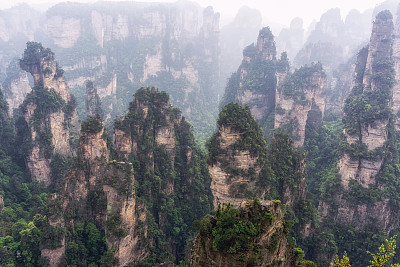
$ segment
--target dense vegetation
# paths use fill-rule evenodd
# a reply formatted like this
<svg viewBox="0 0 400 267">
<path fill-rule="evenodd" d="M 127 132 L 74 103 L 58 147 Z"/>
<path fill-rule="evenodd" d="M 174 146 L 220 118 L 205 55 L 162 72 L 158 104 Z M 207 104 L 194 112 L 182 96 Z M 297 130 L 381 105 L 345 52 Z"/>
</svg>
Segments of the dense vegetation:
<svg viewBox="0 0 400 267">
<path fill-rule="evenodd" d="M 164 92 L 159 92 L 155 89 L 141 88 L 137 92 L 123 121 L 115 121 L 115 127 L 122 130 L 131 135 L 132 140 L 136 140 L 138 149 L 129 156 L 131 161 L 134 165 L 137 195 L 146 205 L 154 221 L 152 225 L 151 238 L 157 240 L 152 253 L 140 266 L 152 266 L 167 259 L 183 260 L 187 242 L 193 234 L 192 225 L 194 220 L 199 219 L 211 211 L 212 196 L 209 188 L 210 178 L 206 166 L 205 157 L 196 143 L 190 129 L 190 125 L 183 119 L 180 111 L 170 106 L 168 95 Z M 156 143 L 157 132 L 166 127 L 175 132 L 173 143 L 175 147 L 173 151 L 168 151 L 166 146 Z M 172 250 L 176 253 L 171 255 Z"/>
</svg>

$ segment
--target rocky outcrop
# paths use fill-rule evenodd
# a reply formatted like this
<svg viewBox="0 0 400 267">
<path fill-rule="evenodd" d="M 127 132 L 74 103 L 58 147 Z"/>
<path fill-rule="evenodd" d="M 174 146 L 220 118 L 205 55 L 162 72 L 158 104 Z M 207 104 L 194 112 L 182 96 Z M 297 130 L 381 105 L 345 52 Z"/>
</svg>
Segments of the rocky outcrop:
<svg viewBox="0 0 400 267">
<path fill-rule="evenodd" d="M 388 177 L 395 177 L 391 171 L 397 162 L 390 156 L 398 150 L 390 145 L 394 142 L 394 117 L 392 113 L 392 87 L 394 83 L 394 72 L 392 62 L 392 42 L 393 26 L 391 13 L 387 10 L 379 13 L 374 22 L 369 46 L 360 50 L 354 72 L 353 87 L 344 104 L 342 152 L 337 165 L 338 175 L 337 186 L 327 194 L 325 199 L 321 199 L 319 205 L 319 220 L 324 231 L 330 231 L 332 221 L 337 223 L 335 227 L 350 226 L 358 239 L 364 240 L 363 235 L 372 229 L 378 229 L 389 235 L 398 228 L 399 222 L 397 214 L 398 206 L 390 200 L 397 198 L 398 187 L 395 180 Z M 333 254 L 321 251 L 319 257 L 324 258 L 325 263 L 332 260 Z M 318 246 L 324 246 L 321 242 Z"/>
<path fill-rule="evenodd" d="M 316 125 L 321 125 L 325 110 L 325 99 L 326 77 L 321 64 L 316 64 L 309 67 L 306 66 L 301 68 L 288 76 L 277 90 L 276 95 L 276 103 L 274 128 L 282 128 L 287 129 L 293 137 L 295 147 L 303 147 L 306 134 L 306 124 L 309 123 Z"/>
<path fill-rule="evenodd" d="M 355 49 L 359 49 L 360 44 L 367 41 L 369 35 L 371 30 L 370 26 L 371 20 L 371 10 L 367 10 L 362 13 L 356 10 L 351 10 L 347 15 L 344 21 L 342 20 L 339 8 L 335 8 L 329 10 L 323 14 L 309 35 L 302 49 L 298 52 L 293 61 L 295 66 L 299 67 L 305 64 L 309 64 L 313 62 L 318 62 L 322 63 L 329 74 L 340 64 L 345 63 L 353 54 Z"/>
<path fill-rule="evenodd" d="M 4 200 L 2 195 L 0 195 L 0 213 L 4 207 Z"/>
<path fill-rule="evenodd" d="M 397 115 L 395 125 L 397 131 L 399 131 L 400 129 L 400 15 L 399 17 L 400 11 L 400 5 L 397 11 L 397 19 L 395 25 L 394 31 L 393 50 L 393 58 L 395 74 L 395 78 L 396 82 L 393 88 L 393 113 Z"/>
<path fill-rule="evenodd" d="M 294 150 L 293 143 L 288 136 L 278 133 L 273 137 L 269 150 L 261 129 L 250 113 L 249 107 L 241 107 L 237 104 L 229 104 L 221 111 L 218 123 L 218 130 L 211 139 L 208 145 L 209 153 L 209 172 L 211 176 L 211 188 L 214 198 L 214 207 L 229 203 L 234 207 L 241 207 L 248 199 L 256 197 L 262 200 L 279 199 L 289 206 L 294 206 L 305 200 L 306 189 L 305 182 L 305 167 L 304 158 Z M 282 175 L 281 169 L 284 168 L 290 171 Z"/>
<path fill-rule="evenodd" d="M 96 89 L 93 85 L 93 82 L 87 80 L 86 85 L 86 102 L 85 100 L 86 106 L 87 116 L 90 117 L 94 117 L 97 115 L 103 118 L 104 115 L 101 106 L 101 102 L 98 94 Z"/>
<path fill-rule="evenodd" d="M 282 209 L 278 202 L 266 201 L 259 203 L 255 203 L 250 201 L 236 211 L 235 215 L 229 214 L 233 209 L 229 207 L 220 209 L 216 212 L 216 215 L 203 219 L 201 228 L 199 233 L 194 240 L 191 252 L 191 266 L 197 267 L 204 266 L 284 266 L 296 266 L 300 262 L 299 257 L 293 248 L 289 243 L 287 238 Z M 240 221 L 240 225 L 258 223 L 256 233 L 252 234 L 235 232 L 235 227 Z M 224 229 L 219 228 L 218 224 L 223 220 L 222 215 L 233 217 L 229 223 L 224 224 Z M 223 236 L 225 243 L 223 244 L 217 240 L 216 233 Z M 267 217 L 259 222 L 261 214 Z M 246 241 L 252 244 L 251 247 L 245 244 Z M 236 234 L 230 235 L 231 231 Z M 251 248 L 257 247 L 256 251 Z"/>
<path fill-rule="evenodd" d="M 191 225 L 195 219 L 200 219 L 211 211 L 212 197 L 209 187 L 210 179 L 202 153 L 195 143 L 194 138 L 190 131 L 190 126 L 182 115 L 181 111 L 171 106 L 168 95 L 164 92 L 160 92 L 154 88 L 142 88 L 137 91 L 134 99 L 131 103 L 128 113 L 115 122 L 114 136 L 116 152 L 120 158 L 130 160 L 135 166 L 135 177 L 137 185 L 136 189 L 140 198 L 144 201 L 151 217 L 156 219 L 157 224 L 153 225 L 165 239 L 165 243 L 159 243 L 156 251 L 174 255 L 178 261 L 183 258 L 185 254 L 183 241 L 193 232 L 189 227 L 181 227 L 181 225 Z"/>
<path fill-rule="evenodd" d="M 24 53 L 24 58 L 19 62 L 22 69 L 30 73 L 33 77 L 35 85 L 32 91 L 27 97 L 22 106 L 25 120 L 28 125 L 30 133 L 28 139 L 32 140 L 32 149 L 27 153 L 26 158 L 27 164 L 33 180 L 42 182 L 47 186 L 51 184 L 51 172 L 50 165 L 53 155 L 58 154 L 65 156 L 71 156 L 75 154 L 75 149 L 73 145 L 77 139 L 80 127 L 78 120 L 78 116 L 75 108 L 76 104 L 74 97 L 70 94 L 63 74 L 63 70 L 59 68 L 52 52 L 48 49 L 43 48 L 41 44 L 32 42 L 28 42 L 27 48 Z"/>
<path fill-rule="evenodd" d="M 29 83 L 28 77 L 26 72 L 21 70 L 18 59 L 14 59 L 7 68 L 6 75 L 7 75 L 5 80 L 3 83 L 4 91 L 4 95 L 7 102 L 9 106 L 9 115 L 13 117 L 13 111 L 19 107 L 22 104 L 28 93 L 32 92 L 32 89 Z"/>
<path fill-rule="evenodd" d="M 390 79 L 390 70 L 381 65 L 391 60 L 392 52 L 392 43 L 393 25 L 391 13 L 387 11 L 379 13 L 375 20 L 367 53 L 360 53 L 358 61 L 358 64 L 365 64 L 356 66 L 356 71 L 363 70 L 363 72 L 356 74 L 357 80 L 356 87 L 352 90 L 355 92 L 360 87 L 365 91 L 370 90 L 375 91 L 376 95 L 384 94 L 385 90 L 391 90 L 387 88 L 388 84 L 380 79 L 381 75 L 385 75 Z M 364 123 L 361 123 L 361 118 L 358 118 L 356 124 L 356 130 L 352 131 L 348 128 L 344 131 L 348 144 L 358 144 L 366 147 L 366 152 L 375 150 L 379 148 L 383 148 L 388 140 L 388 131 L 389 117 L 384 117 L 380 119 L 366 118 Z M 383 161 L 382 155 L 373 160 L 355 158 L 345 154 L 340 160 L 339 165 L 339 172 L 342 178 L 341 182 L 344 187 L 348 189 L 348 181 L 354 179 L 358 180 L 362 186 L 367 187 L 375 183 L 375 177 L 381 169 Z M 345 114 L 345 119 L 350 126 L 350 118 L 355 114 Z M 390 103 L 384 103 L 378 109 L 389 109 Z M 346 109 L 348 113 L 352 112 L 350 107 Z M 372 103 L 377 99 L 367 99 Z M 393 98 L 390 94 L 389 99 Z M 350 98 L 355 96 L 350 95 Z M 365 116 L 367 114 L 360 114 Z"/>
<path fill-rule="evenodd" d="M 303 20 L 297 17 L 293 19 L 290 23 L 290 27 L 282 29 L 277 38 L 277 45 L 278 51 L 284 52 L 285 50 L 287 53 L 289 58 L 293 59 L 297 53 L 302 47 L 304 43 L 305 31 L 303 27 Z"/>
<path fill-rule="evenodd" d="M 266 132 L 273 128 L 273 125 L 266 125 L 267 122 L 271 120 L 276 103 L 276 88 L 286 75 L 289 69 L 289 64 L 286 54 L 282 54 L 281 59 L 276 61 L 276 50 L 274 37 L 268 27 L 260 30 L 257 43 L 247 46 L 243 51 L 243 61 L 236 73 L 232 74 L 228 82 L 223 100 L 221 102 L 221 107 L 231 102 L 236 102 L 242 105 L 249 105 L 253 116 L 262 123 L 262 126 Z"/>
<path fill-rule="evenodd" d="M 125 162 L 109 161 L 110 153 L 100 119 L 91 117 L 83 123 L 77 166 L 72 167 L 65 177 L 61 192 L 51 198 L 52 207 L 57 206 L 62 210 L 63 217 L 55 216 L 50 217 L 50 224 L 73 229 L 75 223 L 87 220 L 95 221 L 105 233 L 108 247 L 119 262 L 117 266 L 135 265 L 144 260 L 150 254 L 149 245 L 153 242 L 148 235 L 147 216 L 144 206 L 135 198 L 134 183 L 135 179 L 132 163 Z M 57 266 L 65 252 L 68 243 L 64 238 L 57 249 L 42 251 L 42 257 L 48 257 L 52 266 Z M 76 220 L 71 219 L 70 213 L 76 213 L 80 215 Z M 149 239 L 144 243 L 142 238 Z M 105 204 L 99 206 L 99 202 Z M 92 126 L 97 124 L 98 128 Z M 68 238 L 69 242 L 74 241 Z"/>
</svg>

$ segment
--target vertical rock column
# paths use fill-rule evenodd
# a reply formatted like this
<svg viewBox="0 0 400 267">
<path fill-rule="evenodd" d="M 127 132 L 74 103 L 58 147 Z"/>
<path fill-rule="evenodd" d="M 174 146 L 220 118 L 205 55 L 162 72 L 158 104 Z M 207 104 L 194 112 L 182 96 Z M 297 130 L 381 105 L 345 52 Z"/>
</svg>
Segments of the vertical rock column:
<svg viewBox="0 0 400 267">
<path fill-rule="evenodd" d="M 50 164 L 55 153 L 65 156 L 75 155 L 75 151 L 73 144 L 77 141 L 80 128 L 78 117 L 75 107 L 75 100 L 69 91 L 63 74 L 63 70 L 59 68 L 53 53 L 50 49 L 45 49 L 40 43 L 28 42 L 23 57 L 20 61 L 21 68 L 32 74 L 34 81 L 34 87 L 31 94 L 27 97 L 23 104 L 24 108 L 24 117 L 29 128 L 32 142 L 32 148 L 26 156 L 27 165 L 31 173 L 32 179 L 36 181 L 42 182 L 47 186 L 51 184 L 51 171 Z"/>
</svg>

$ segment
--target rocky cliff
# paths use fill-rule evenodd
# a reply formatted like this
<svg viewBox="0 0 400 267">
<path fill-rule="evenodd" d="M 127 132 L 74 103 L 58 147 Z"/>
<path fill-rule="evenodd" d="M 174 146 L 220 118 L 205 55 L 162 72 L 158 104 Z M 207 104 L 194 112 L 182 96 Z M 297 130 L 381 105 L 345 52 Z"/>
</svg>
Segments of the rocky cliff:
<svg viewBox="0 0 400 267">
<path fill-rule="evenodd" d="M 262 132 L 257 123 L 251 115 L 248 107 L 241 107 L 237 104 L 228 104 L 221 112 L 218 121 L 218 131 L 213 135 L 208 144 L 209 154 L 209 170 L 211 177 L 211 188 L 214 198 L 214 207 L 223 204 L 230 204 L 235 207 L 243 206 L 248 199 L 257 197 L 263 200 L 280 199 L 286 204 L 295 206 L 305 200 L 305 176 L 304 159 L 301 154 L 293 149 L 293 144 L 289 137 L 281 133 L 277 133 L 272 139 L 270 147 L 268 149 Z"/>
<path fill-rule="evenodd" d="M 295 250 L 289 243 L 287 237 L 287 225 L 283 217 L 283 212 L 279 202 L 265 201 L 260 202 L 254 201 L 249 201 L 242 207 L 238 209 L 234 209 L 229 206 L 224 208 L 218 208 L 214 216 L 206 217 L 199 225 L 200 231 L 194 240 L 191 252 L 191 266 L 289 266 L 296 266 L 300 263 L 299 256 L 299 250 Z M 240 225 L 249 230 L 241 231 L 236 231 Z"/>
<path fill-rule="evenodd" d="M 119 260 L 117 266 L 135 265 L 144 260 L 149 254 L 154 241 L 148 236 L 148 225 L 146 211 L 143 205 L 136 198 L 134 187 L 135 178 L 132 163 L 113 161 L 109 160 L 110 151 L 107 145 L 107 141 L 100 118 L 91 117 L 82 124 L 78 159 L 75 164 L 64 177 L 60 193 L 52 196 L 49 204 L 51 208 L 50 224 L 74 232 L 78 224 L 87 221 L 95 222 L 105 234 L 107 245 L 113 256 Z M 78 241 L 71 237 L 63 236 L 56 249 L 42 249 L 42 257 L 47 257 L 50 261 L 50 266 L 57 266 L 63 260 L 62 256 Z M 72 259 L 67 255 L 67 262 Z M 82 257 L 82 261 L 88 260 Z"/>
<path fill-rule="evenodd" d="M 327 70 L 332 71 L 341 64 L 347 61 L 353 54 L 355 49 L 359 49 L 360 44 L 367 41 L 371 29 L 370 25 L 371 21 L 372 10 L 367 10 L 362 13 L 356 10 L 351 10 L 342 21 L 340 9 L 335 8 L 329 10 L 322 15 L 320 19 L 316 24 L 315 27 L 310 33 L 302 49 L 296 55 L 293 60 L 294 65 L 299 67 L 305 64 L 309 64 L 313 62 L 321 62 Z"/>
<path fill-rule="evenodd" d="M 0 39 L 4 42 L 0 43 L 0 67 L 3 73 L 13 58 L 20 55 L 23 51 L 26 41 L 39 41 L 56 52 L 58 61 L 65 71 L 65 77 L 68 79 L 71 91 L 78 99 L 78 111 L 84 115 L 85 80 L 93 80 L 102 101 L 106 121 L 119 116 L 128 108 L 129 100 L 135 89 L 144 86 L 156 86 L 173 96 L 173 104 L 181 109 L 187 118 L 194 126 L 196 135 L 203 141 L 211 134 L 210 122 L 214 122 L 219 98 L 222 93 L 218 86 L 219 76 L 219 14 L 213 11 L 212 7 L 204 8 L 193 2 L 163 3 L 117 3 L 109 2 L 92 4 L 76 3 L 60 3 L 51 7 L 43 14 L 36 12 L 26 5 L 6 10 L 0 15 Z M 208 119 L 201 117 L 206 114 Z"/>
<path fill-rule="evenodd" d="M 89 117 L 94 117 L 97 115 L 103 118 L 104 115 L 102 110 L 100 98 L 95 87 L 93 86 L 93 82 L 91 81 L 87 81 L 86 84 L 86 102 L 85 100 L 87 115 Z"/>
<path fill-rule="evenodd" d="M 279 128 L 287 129 L 289 133 L 293 136 L 295 147 L 303 147 L 306 134 L 306 126 L 307 124 L 321 125 L 325 110 L 325 103 L 326 77 L 321 64 L 316 64 L 309 67 L 307 66 L 302 67 L 286 77 L 286 78 L 277 89 L 276 96 L 276 102 L 274 128 Z"/>
<path fill-rule="evenodd" d="M 224 97 L 220 103 L 221 107 L 231 102 L 235 102 L 244 105 L 249 105 L 253 116 L 260 122 L 263 129 L 267 131 L 273 128 L 273 119 L 276 100 L 276 88 L 286 75 L 289 69 L 289 63 L 286 54 L 282 54 L 280 61 L 276 59 L 276 50 L 274 38 L 269 28 L 264 28 L 260 30 L 256 45 L 252 44 L 246 47 L 243 51 L 243 60 L 236 73 L 233 73 L 228 82 L 225 92 Z"/>
<path fill-rule="evenodd" d="M 355 67 L 353 87 L 345 102 L 343 122 L 344 126 L 340 148 L 340 158 L 337 165 L 338 174 L 336 179 L 329 179 L 332 186 L 325 185 L 324 196 L 319 203 L 319 219 L 321 223 L 321 229 L 316 238 L 319 249 L 315 250 L 319 262 L 325 264 L 331 261 L 335 248 L 331 246 L 333 239 L 341 250 L 346 250 L 357 259 L 358 264 L 368 263 L 365 259 L 357 255 L 357 251 L 347 245 L 348 240 L 342 238 L 343 232 L 330 229 L 346 229 L 353 232 L 353 239 L 360 240 L 360 247 L 366 247 L 364 239 L 372 233 L 379 233 L 382 237 L 393 234 L 399 224 L 397 213 L 398 208 L 396 203 L 398 186 L 396 164 L 398 164 L 395 131 L 394 125 L 395 117 L 392 111 L 392 89 L 395 82 L 395 72 L 393 66 L 392 50 L 393 38 L 393 25 L 391 13 L 387 10 L 381 12 L 376 16 L 373 26 L 369 45 L 360 50 Z"/>
<path fill-rule="evenodd" d="M 47 186 L 52 183 L 50 166 L 52 158 L 55 154 L 59 154 L 65 157 L 74 155 L 75 153 L 73 144 L 76 143 L 77 137 L 79 130 L 78 116 L 75 108 L 76 103 L 69 91 L 63 74 L 63 70 L 59 68 L 53 54 L 50 49 L 45 49 L 40 43 L 28 42 L 23 57 L 20 61 L 20 65 L 22 69 L 28 71 L 33 77 L 35 85 L 31 93 L 27 95 L 26 99 L 21 106 L 23 115 L 28 128 L 28 136 L 24 139 L 31 144 L 26 144 L 31 148 L 26 152 L 26 161 L 33 180 L 42 182 Z"/>
<path fill-rule="evenodd" d="M 137 183 L 136 191 L 138 196 L 145 201 L 146 206 L 155 222 L 154 228 L 158 229 L 165 243 L 159 243 L 152 252 L 155 255 L 170 255 L 178 261 L 184 258 L 186 241 L 192 231 L 190 226 L 194 220 L 199 219 L 211 211 L 212 197 L 209 187 L 210 180 L 205 160 L 190 131 L 190 126 L 182 115 L 181 111 L 171 106 L 168 95 L 164 92 L 160 92 L 156 89 L 141 88 L 135 95 L 135 99 L 131 103 L 128 113 L 115 123 L 115 145 L 119 156 L 132 162 Z"/>
<path fill-rule="evenodd" d="M 172 3 L 110 3 L 80 4 L 64 3 L 56 5 L 48 10 L 46 14 L 45 31 L 56 47 L 58 57 L 66 72 L 66 76 L 71 82 L 72 91 L 81 96 L 85 80 L 93 80 L 103 104 L 103 109 L 107 120 L 120 115 L 129 106 L 129 97 L 134 91 L 130 88 L 138 88 L 143 85 L 156 86 L 170 94 L 174 105 L 180 108 L 202 136 L 207 135 L 207 120 L 212 120 L 218 103 L 217 91 L 219 50 L 218 46 L 219 22 L 219 14 L 214 12 L 212 7 L 203 8 L 192 2 Z M 201 118 L 200 115 L 207 114 L 208 119 Z"/>
<path fill-rule="evenodd" d="M 219 88 L 224 89 L 226 85 L 226 82 L 230 75 L 237 70 L 237 68 L 241 63 L 243 56 L 242 52 L 245 47 L 258 37 L 259 30 L 262 26 L 262 16 L 259 10 L 243 6 L 239 10 L 235 17 L 231 23 L 221 28 L 220 37 L 220 48 L 221 52 L 220 59 L 220 71 L 221 71 Z M 220 95 L 222 98 L 222 91 L 220 91 Z"/>
<path fill-rule="evenodd" d="M 20 69 L 19 60 L 15 58 L 13 61 L 11 61 L 6 71 L 6 78 L 3 83 L 4 92 L 5 98 L 9 106 L 9 115 L 12 116 L 14 110 L 18 109 L 18 107 L 22 104 L 26 97 L 32 90 L 31 85 L 30 87 L 28 76 L 26 72 Z"/>
<path fill-rule="evenodd" d="M 363 70 L 363 73 L 357 74 L 360 82 L 353 89 L 352 93 L 346 101 L 345 112 L 347 112 L 344 119 L 346 129 L 345 133 L 347 144 L 355 146 L 365 146 L 366 152 L 375 150 L 379 148 L 385 149 L 385 145 L 388 141 L 389 113 L 377 118 L 378 114 L 360 114 L 354 113 L 358 103 L 355 103 L 355 97 L 359 96 L 364 97 L 368 104 L 372 105 L 379 99 L 372 99 L 372 97 L 378 98 L 382 101 L 377 108 L 382 110 L 374 110 L 378 113 L 388 111 L 391 107 L 389 102 L 392 98 L 391 91 L 393 75 L 393 67 L 390 65 L 392 53 L 393 33 L 393 25 L 392 18 L 390 13 L 380 13 L 375 20 L 367 53 L 359 53 L 367 58 L 358 60 L 366 65 L 356 67 L 357 70 Z M 363 158 L 353 161 L 349 158 L 354 158 L 347 152 L 339 162 L 339 170 L 342 178 L 341 183 L 346 189 L 350 180 L 357 179 L 360 184 L 365 187 L 375 183 L 374 178 L 381 168 L 383 161 L 383 155 L 377 156 L 374 160 L 370 160 Z M 384 75 L 387 80 L 381 80 Z M 361 115 L 363 117 L 354 118 Z"/>
</svg>

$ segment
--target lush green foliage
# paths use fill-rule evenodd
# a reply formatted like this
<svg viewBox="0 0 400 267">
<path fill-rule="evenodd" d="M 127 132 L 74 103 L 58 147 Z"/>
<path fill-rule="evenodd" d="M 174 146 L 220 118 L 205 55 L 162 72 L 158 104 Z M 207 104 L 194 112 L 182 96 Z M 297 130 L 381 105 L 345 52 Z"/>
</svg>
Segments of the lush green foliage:
<svg viewBox="0 0 400 267">
<path fill-rule="evenodd" d="M 218 129 L 224 128 L 228 129 L 230 128 L 239 134 L 241 138 L 233 144 L 233 149 L 242 150 L 248 150 L 253 157 L 258 157 L 262 160 L 265 160 L 266 154 L 266 142 L 263 136 L 263 133 L 258 124 L 252 116 L 248 106 L 242 107 L 236 103 L 231 103 L 224 107 L 222 111 L 220 112 L 217 124 Z M 214 163 L 223 152 L 220 148 L 220 134 L 218 130 L 206 144 L 209 152 L 209 163 Z"/>
<path fill-rule="evenodd" d="M 23 57 L 20 61 L 20 65 L 23 70 L 27 70 L 33 66 L 35 65 L 39 65 L 41 59 L 49 60 L 53 58 L 54 57 L 54 53 L 48 48 L 44 48 L 41 43 L 33 42 L 27 42 L 27 47 L 24 51 L 24 53 Z"/>
<path fill-rule="evenodd" d="M 99 133 L 103 128 L 103 124 L 100 116 L 98 115 L 94 116 L 96 117 L 90 117 L 85 120 L 82 124 L 81 129 L 82 132 L 93 134 Z"/>
<path fill-rule="evenodd" d="M 164 92 L 159 92 L 154 88 L 140 88 L 135 95 L 135 100 L 130 103 L 130 108 L 124 119 L 115 122 L 115 128 L 120 129 L 131 135 L 132 139 L 136 141 L 138 150 L 130 155 L 130 159 L 134 166 L 136 185 L 136 194 L 145 204 L 150 213 L 147 215 L 155 221 L 151 224 L 151 239 L 157 240 L 152 248 L 152 253 L 141 266 L 152 266 L 171 257 L 171 250 L 175 251 L 174 259 L 178 262 L 184 258 L 185 248 L 188 239 L 193 233 L 191 226 L 194 220 L 199 219 L 211 211 L 212 196 L 209 187 L 210 180 L 204 156 L 194 140 L 190 126 L 181 116 L 181 112 L 171 107 L 169 103 L 169 96 Z M 166 126 L 175 133 L 174 148 L 172 152 L 163 145 L 157 144 L 155 136 Z M 173 240 L 175 244 L 167 244 L 165 240 Z"/>
<path fill-rule="evenodd" d="M 372 256 L 372 260 L 369 261 L 370 265 L 367 266 L 370 267 L 381 267 L 386 266 L 386 265 L 391 258 L 395 255 L 396 243 L 396 238 L 397 236 L 395 235 L 388 240 L 387 238 L 385 241 L 386 244 L 382 244 L 378 249 L 378 253 L 372 253 L 368 251 L 366 252 Z M 330 265 L 333 267 L 351 267 L 349 258 L 347 256 L 346 250 L 343 255 L 343 258 L 339 260 L 338 256 L 337 254 L 334 261 L 335 262 Z M 394 267 L 399 267 L 400 265 L 400 264 L 392 264 L 389 266 Z"/>
</svg>

